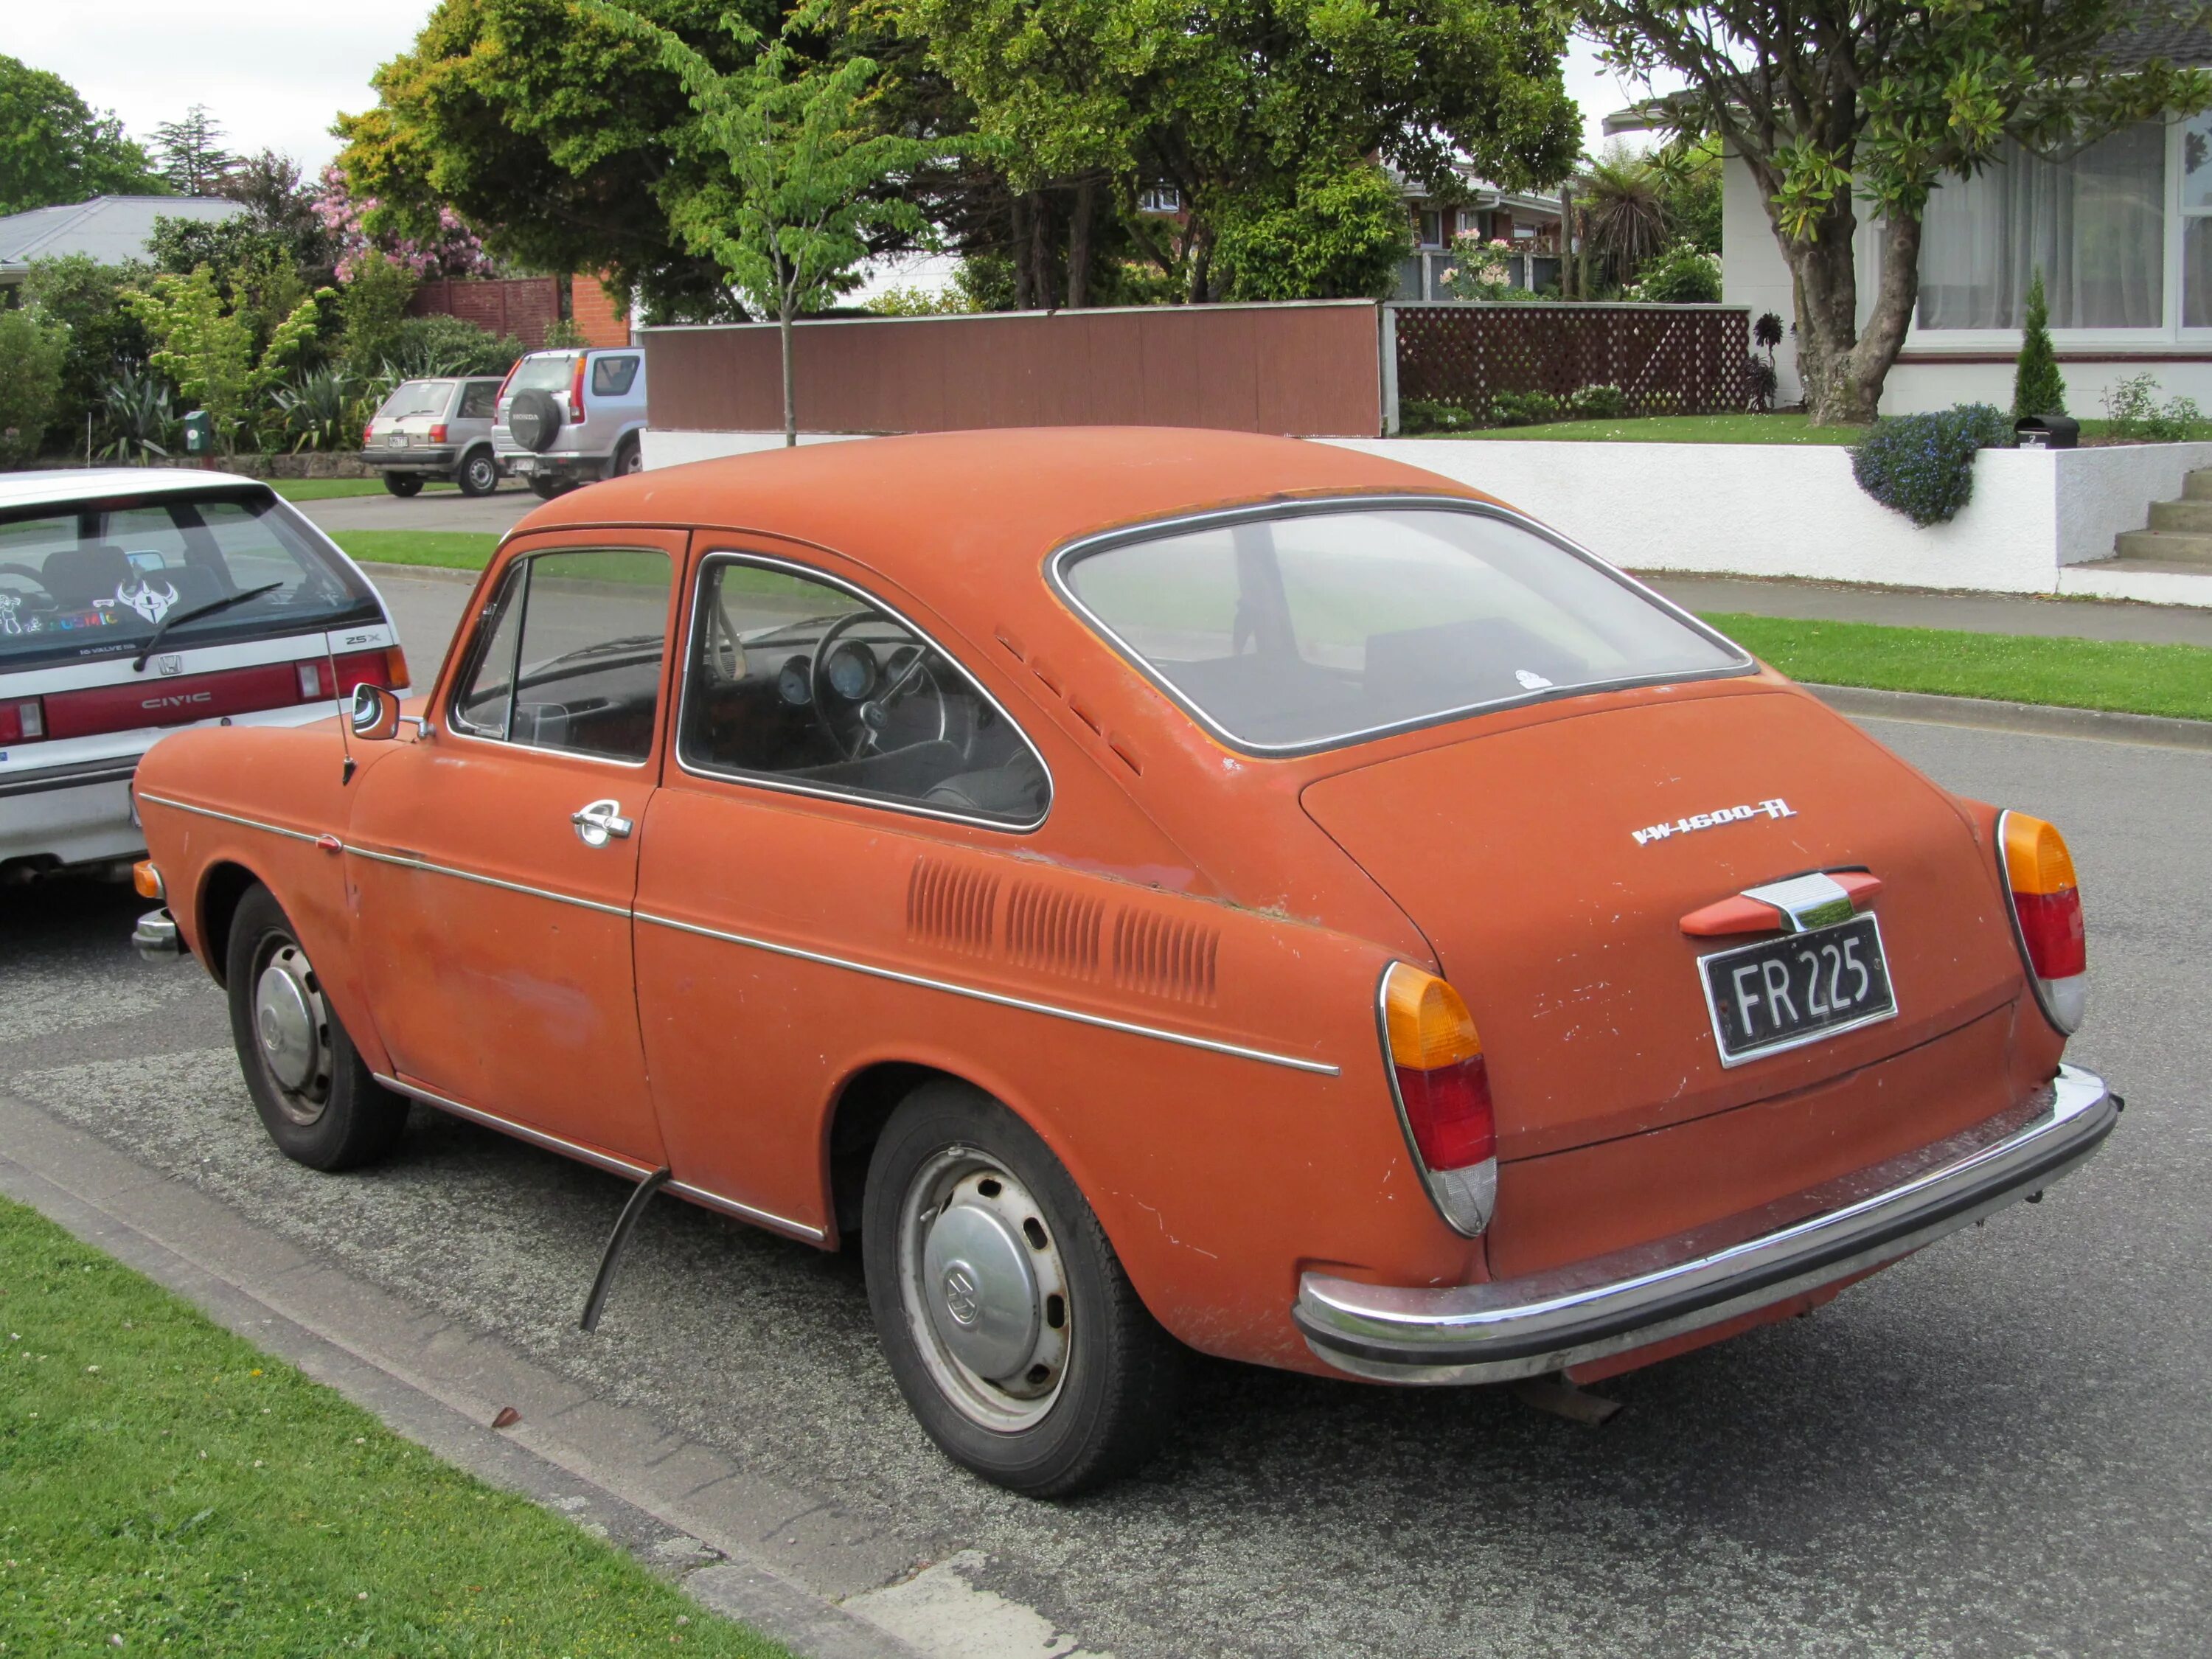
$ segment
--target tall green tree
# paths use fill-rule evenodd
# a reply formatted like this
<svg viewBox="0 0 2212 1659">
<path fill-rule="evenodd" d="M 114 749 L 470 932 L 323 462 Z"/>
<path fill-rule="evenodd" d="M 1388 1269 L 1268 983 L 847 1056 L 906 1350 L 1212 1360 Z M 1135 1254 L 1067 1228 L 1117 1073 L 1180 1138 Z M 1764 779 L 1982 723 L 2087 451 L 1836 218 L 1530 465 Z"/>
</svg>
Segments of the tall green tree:
<svg viewBox="0 0 2212 1659">
<path fill-rule="evenodd" d="M 2048 328 L 2048 309 L 2041 270 L 2033 273 L 2026 297 L 2022 344 L 2015 362 L 2015 378 L 2012 413 L 2015 419 L 2065 413 L 2063 379 Z"/>
<path fill-rule="evenodd" d="M 187 197 L 217 196 L 239 160 L 223 147 L 225 136 L 222 127 L 204 105 L 193 104 L 181 120 L 156 125 L 155 147 L 163 174 L 173 189 Z"/>
<path fill-rule="evenodd" d="M 0 216 L 82 201 L 100 194 L 166 193 L 167 188 L 143 149 L 126 137 L 116 116 L 94 112 L 70 84 L 57 75 L 34 70 L 13 57 L 0 56 Z"/>
<path fill-rule="evenodd" d="M 1158 264 L 1182 274 L 1188 299 L 1218 299 L 1229 287 L 1214 258 L 1226 222 L 1259 204 L 1282 204 L 1326 176 L 1345 180 L 1370 155 L 1430 186 L 1450 187 L 1458 155 L 1509 187 L 1550 185 L 1569 173 L 1578 149 L 1579 115 L 1559 81 L 1565 15 L 1545 0 L 906 0 L 905 16 L 954 86 L 975 100 L 979 128 L 1020 179 L 1093 175 L 1110 179 L 1118 210 Z M 1184 208 L 1175 220 L 1135 215 L 1137 192 L 1152 185 L 1175 187 Z"/>
<path fill-rule="evenodd" d="M 165 272 L 153 277 L 147 289 L 125 296 L 154 343 L 149 365 L 167 378 L 185 398 L 210 415 L 220 442 L 226 450 L 234 449 L 246 422 L 283 378 L 317 331 L 320 305 L 330 295 L 327 290 L 304 297 L 264 343 L 256 343 L 251 316 L 219 287 L 211 271 L 205 265 L 184 276 Z"/>
<path fill-rule="evenodd" d="M 1814 424 L 1870 422 L 1917 305 L 1922 219 L 1929 195 L 1945 179 L 1970 176 L 1999 158 L 2008 139 L 2037 153 L 2064 154 L 2141 120 L 2212 107 L 2212 76 L 2158 58 L 2137 64 L 2116 49 L 2160 25 L 2197 22 L 2203 7 L 2177 0 L 2039 0 L 2035 4 L 1943 0 L 1575 0 L 1581 26 L 1613 65 L 1650 83 L 1656 76 L 1687 83 L 1653 106 L 1660 122 L 1682 136 L 1719 135 L 1753 173 L 1793 283 L 1801 372 Z M 1879 285 L 1863 328 L 1853 242 L 1862 206 L 1881 224 Z"/>
<path fill-rule="evenodd" d="M 945 158 L 945 145 L 882 131 L 876 110 L 879 66 L 864 55 L 824 64 L 816 54 L 821 35 L 832 25 L 827 10 L 809 7 L 792 14 L 779 33 L 765 39 L 733 10 L 724 24 L 741 47 L 757 47 L 757 56 L 734 72 L 725 72 L 680 38 L 601 0 L 585 0 L 591 11 L 653 43 L 688 92 L 701 118 L 696 143 L 724 162 L 726 179 L 686 198 L 677 211 L 677 224 L 692 246 L 709 254 L 757 310 L 775 315 L 780 331 L 785 443 L 798 442 L 793 330 L 796 316 L 827 303 L 870 250 L 866 233 L 886 226 L 923 238 L 929 227 L 915 204 L 881 189 L 888 181 Z"/>
</svg>

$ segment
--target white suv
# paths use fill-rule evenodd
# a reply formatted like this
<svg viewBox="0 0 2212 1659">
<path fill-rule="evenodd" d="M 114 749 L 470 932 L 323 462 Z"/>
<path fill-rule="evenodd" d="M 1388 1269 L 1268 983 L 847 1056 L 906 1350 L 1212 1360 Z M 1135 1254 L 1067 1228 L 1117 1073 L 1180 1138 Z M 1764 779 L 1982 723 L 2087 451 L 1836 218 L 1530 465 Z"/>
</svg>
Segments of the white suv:
<svg viewBox="0 0 2212 1659">
<path fill-rule="evenodd" d="M 331 717 L 364 682 L 404 690 L 410 677 L 387 608 L 366 576 L 338 548 L 263 483 L 203 471 L 45 471 L 0 478 L 0 878 L 137 856 L 144 848 L 129 790 L 139 758 L 168 730 L 195 724 L 298 724 Z"/>
<path fill-rule="evenodd" d="M 647 391 L 643 350 L 635 348 L 549 349 L 528 354 L 519 362 L 501 389 L 492 436 L 499 464 L 543 497 L 551 497 L 585 482 L 642 470 L 641 441 L 647 420 Z"/>
</svg>

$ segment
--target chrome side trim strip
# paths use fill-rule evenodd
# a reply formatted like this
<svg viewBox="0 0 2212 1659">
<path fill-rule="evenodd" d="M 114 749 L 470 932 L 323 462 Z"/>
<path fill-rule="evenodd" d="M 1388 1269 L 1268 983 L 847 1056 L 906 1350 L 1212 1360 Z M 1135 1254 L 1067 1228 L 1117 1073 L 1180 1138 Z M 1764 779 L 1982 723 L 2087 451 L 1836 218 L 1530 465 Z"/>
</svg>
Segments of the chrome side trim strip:
<svg viewBox="0 0 2212 1659">
<path fill-rule="evenodd" d="M 495 878 L 401 854 L 377 850 L 355 844 L 344 849 L 356 855 L 376 862 L 444 876 L 529 896 L 534 896 L 625 919 L 632 915 L 628 908 Z"/>
<path fill-rule="evenodd" d="M 1747 1216 L 1518 1279 L 1450 1286 L 1380 1286 L 1310 1272 L 1303 1276 L 1292 1316 L 1313 1352 L 1339 1370 L 1377 1380 L 1418 1383 L 1483 1383 L 1541 1375 L 1709 1327 L 1885 1265 L 2039 1191 L 2093 1156 L 2116 1123 L 2118 1103 L 2094 1075 L 2063 1065 L 2053 1081 L 2014 1109 L 1936 1144 L 1827 1183 Z M 1759 1232 L 1760 1217 L 1801 1206 L 1808 1199 L 1824 1206 L 1804 1219 Z"/>
<path fill-rule="evenodd" d="M 139 799 L 246 827 L 253 828 L 289 838 L 313 842 L 321 839 L 317 834 L 276 824 L 148 793 L 138 794 Z"/>
<path fill-rule="evenodd" d="M 636 921 L 785 957 L 1056 1018 L 1317 1075 L 1337 1076 L 1340 1068 L 1334 1064 L 1299 1058 L 1018 998 L 951 981 L 902 971 L 746 935 L 703 927 L 639 910 L 634 913 Z"/>
<path fill-rule="evenodd" d="M 428 1089 L 385 1074 L 372 1073 L 376 1081 L 385 1087 L 483 1127 L 502 1133 L 547 1151 L 556 1152 L 635 1181 L 653 1173 L 650 1168 L 615 1154 L 601 1152 L 461 1103 Z"/>
<path fill-rule="evenodd" d="M 826 1230 L 766 1212 L 685 1182 L 670 1181 L 665 1190 L 735 1218 L 817 1244 L 827 1238 Z"/>
</svg>

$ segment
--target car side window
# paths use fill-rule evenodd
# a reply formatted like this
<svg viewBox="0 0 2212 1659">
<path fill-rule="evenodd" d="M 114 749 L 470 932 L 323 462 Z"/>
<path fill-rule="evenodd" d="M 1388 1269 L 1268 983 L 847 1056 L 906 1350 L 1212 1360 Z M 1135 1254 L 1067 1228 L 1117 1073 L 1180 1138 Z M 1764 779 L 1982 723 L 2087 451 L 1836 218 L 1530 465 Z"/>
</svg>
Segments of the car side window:
<svg viewBox="0 0 2212 1659">
<path fill-rule="evenodd" d="M 671 561 L 665 553 L 637 550 L 542 553 L 516 562 L 481 619 L 449 717 L 456 729 L 469 735 L 627 762 L 641 762 L 650 756 L 663 662 Z"/>
<path fill-rule="evenodd" d="M 634 355 L 597 357 L 593 362 L 591 389 L 592 394 L 605 397 L 628 396 L 636 376 L 641 359 Z"/>
<path fill-rule="evenodd" d="M 1024 734 L 958 664 L 911 624 L 851 588 L 780 562 L 717 556 L 702 566 L 696 599 L 678 755 L 686 767 L 810 793 L 862 798 L 933 815 L 1029 829 L 1042 821 L 1049 802 L 1050 780 L 1040 757 Z"/>
<path fill-rule="evenodd" d="M 495 417 L 497 387 L 496 381 L 471 381 L 465 385 L 456 415 L 459 419 L 490 419 Z"/>
</svg>

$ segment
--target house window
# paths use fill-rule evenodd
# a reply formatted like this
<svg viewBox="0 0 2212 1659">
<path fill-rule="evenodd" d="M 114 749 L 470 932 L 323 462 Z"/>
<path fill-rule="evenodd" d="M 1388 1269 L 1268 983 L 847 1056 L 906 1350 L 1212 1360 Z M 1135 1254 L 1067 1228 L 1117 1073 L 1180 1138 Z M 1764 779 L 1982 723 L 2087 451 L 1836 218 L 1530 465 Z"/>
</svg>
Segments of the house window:
<svg viewBox="0 0 2212 1659">
<path fill-rule="evenodd" d="M 1165 184 L 1153 184 L 1140 191 L 1138 199 L 1139 211 L 1146 213 L 1171 215 L 1180 213 L 1182 205 L 1179 189 L 1175 185 Z"/>
<path fill-rule="evenodd" d="M 2179 199 L 2182 234 L 2182 326 L 2189 328 L 2212 328 L 2212 115 L 2200 115 L 2184 124 L 2181 133 Z"/>
<path fill-rule="evenodd" d="M 1423 248 L 1439 248 L 1444 246 L 1443 213 L 1437 210 L 1417 210 L 1415 214 L 1419 244 Z"/>
<path fill-rule="evenodd" d="M 2148 123 L 2111 136 L 2063 162 L 2045 161 L 2008 143 L 1999 161 L 1972 179 L 1948 180 L 1931 195 L 1923 220 L 1917 325 L 1922 329 L 2014 329 L 2022 325 L 2027 288 L 2038 270 L 2043 276 L 2054 329 L 2152 329 L 2164 326 L 2166 138 L 2162 125 Z M 2197 191 L 2212 212 L 2212 173 L 2206 173 Z"/>
</svg>

